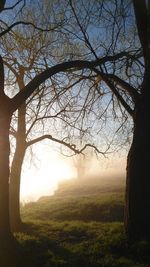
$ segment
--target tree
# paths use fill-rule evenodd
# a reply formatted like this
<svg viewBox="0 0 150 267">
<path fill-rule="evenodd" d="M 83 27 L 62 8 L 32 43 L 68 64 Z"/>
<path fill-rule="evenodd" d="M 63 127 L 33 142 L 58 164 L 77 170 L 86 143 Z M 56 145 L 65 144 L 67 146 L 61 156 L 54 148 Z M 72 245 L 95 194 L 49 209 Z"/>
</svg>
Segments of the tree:
<svg viewBox="0 0 150 267">
<path fill-rule="evenodd" d="M 150 217 L 148 211 L 150 207 L 149 190 L 150 181 L 149 176 L 149 171 L 148 164 L 149 166 L 150 133 L 150 129 L 148 123 L 150 112 L 149 99 L 150 101 L 150 92 L 149 88 L 150 80 L 150 49 L 149 45 L 150 39 L 150 3 L 146 1 L 133 1 L 136 20 L 139 37 L 141 44 L 143 52 L 144 63 L 145 67 L 143 81 L 140 88 L 140 92 L 138 96 L 137 101 L 135 101 L 135 107 L 133 119 L 134 123 L 134 129 L 133 140 L 131 148 L 128 156 L 127 169 L 127 177 L 126 200 L 126 226 L 127 234 L 132 238 L 150 238 L 150 228 L 149 230 Z"/>
<path fill-rule="evenodd" d="M 21 230 L 23 225 L 21 220 L 20 211 L 20 186 L 22 166 L 26 152 L 31 146 L 40 142 L 46 139 L 64 146 L 72 151 L 76 154 L 80 154 L 80 149 L 77 149 L 75 145 L 67 142 L 60 137 L 58 131 L 51 128 L 51 134 L 46 128 L 46 124 L 56 125 L 55 121 L 63 116 L 64 108 L 56 113 L 52 115 L 47 112 L 51 107 L 53 100 L 51 101 L 46 105 L 46 99 L 42 104 L 42 97 L 44 100 L 44 94 L 45 88 L 42 87 L 42 90 L 36 94 L 26 103 L 21 106 L 18 110 L 17 121 L 17 131 L 11 125 L 11 133 L 14 137 L 16 142 L 14 154 L 10 170 L 9 194 L 9 198 L 10 220 L 11 230 L 14 232 Z M 25 70 L 22 66 L 22 72 L 17 74 L 17 78 L 20 92 L 24 86 L 24 76 Z M 31 106 L 32 101 L 37 102 L 38 109 Z M 38 135 L 37 137 L 35 131 L 36 127 L 38 130 Z M 44 125 L 43 129 L 39 126 L 43 124 Z M 34 110 L 34 116 L 31 111 L 31 110 Z M 58 97 L 57 99 L 54 101 L 58 101 Z M 50 106 L 48 110 L 48 108 L 48 104 Z M 43 114 L 43 109 L 45 111 Z M 84 146 L 82 150 L 84 150 Z M 67 128 L 67 121 L 66 126 Z M 13 67 L 10 68 L 13 69 Z"/>
<path fill-rule="evenodd" d="M 67 123 L 63 114 L 66 112 L 69 107 L 69 99 L 62 105 L 60 105 L 61 99 L 62 90 L 64 92 L 74 85 L 68 81 L 68 87 L 59 91 L 59 95 L 55 93 L 55 84 L 51 81 L 46 85 L 39 87 L 36 93 L 25 103 L 19 107 L 17 115 L 11 124 L 11 129 L 10 133 L 15 139 L 15 149 L 10 171 L 9 193 L 10 213 L 10 222 L 12 231 L 18 231 L 22 228 L 22 224 L 20 214 L 20 189 L 21 171 L 26 151 L 29 148 L 34 144 L 46 139 L 56 142 L 68 148 L 77 154 L 78 154 L 88 146 L 77 149 L 75 144 L 71 144 L 66 140 L 67 136 L 67 132 L 65 133 L 65 140 L 63 140 L 63 134 L 59 135 L 59 131 L 57 131 L 56 119 L 60 121 L 62 117 L 64 117 L 63 122 L 67 130 Z M 28 32 L 22 27 L 21 31 L 17 30 L 10 31 L 9 36 L 4 37 L 1 43 L 1 48 L 3 52 L 3 58 L 6 71 L 9 74 L 6 82 L 7 86 L 14 88 L 14 93 L 17 88 L 20 92 L 25 86 L 25 80 L 32 80 L 32 73 L 35 73 L 41 71 L 47 63 L 41 63 L 41 58 L 45 55 L 44 51 L 51 47 L 51 42 L 53 47 L 53 41 L 55 37 L 55 32 L 52 28 L 51 36 L 48 37 L 41 31 L 37 33 L 34 29 Z M 18 55 L 18 51 L 22 51 L 20 59 Z M 51 130 L 47 125 L 51 123 Z M 38 134 L 36 134 L 36 129 L 37 127 Z M 17 125 L 17 127 L 13 127 L 13 125 Z M 51 88 L 46 89 L 47 86 Z M 17 45 L 15 44 L 17 39 Z"/>
<path fill-rule="evenodd" d="M 18 109 L 17 115 L 11 124 L 11 129 L 10 133 L 15 139 L 15 149 L 10 171 L 9 193 L 10 213 L 10 222 L 12 231 L 19 231 L 23 226 L 21 221 L 20 212 L 20 189 L 21 171 L 26 151 L 29 148 L 33 145 L 45 139 L 48 139 L 68 148 L 76 154 L 83 152 L 89 145 L 99 153 L 104 153 L 106 152 L 101 152 L 93 145 L 89 144 L 89 143 L 77 149 L 78 145 L 76 144 L 69 143 L 70 139 L 67 130 L 67 122 L 65 118 L 65 112 L 69 117 L 69 112 L 71 96 L 68 93 L 67 101 L 63 100 L 61 94 L 73 87 L 72 78 L 70 81 L 68 76 L 68 85 L 60 90 L 56 87 L 56 81 L 47 82 L 44 86 L 39 87 L 36 93 L 25 103 Z M 50 36 L 49 36 L 41 30 L 37 33 L 34 28 L 27 32 L 23 25 L 21 29 L 14 29 L 9 31 L 9 36 L 5 36 L 2 40 L 1 44 L 1 48 L 3 52 L 3 58 L 6 71 L 9 74 L 6 83 L 7 87 L 14 87 L 14 93 L 17 88 L 20 92 L 25 86 L 25 80 L 32 80 L 32 74 L 43 70 L 47 65 L 47 61 L 44 57 L 48 47 L 52 50 L 54 46 L 53 43 L 55 38 L 56 32 L 54 32 L 60 28 L 60 22 L 57 28 L 55 24 L 55 29 L 51 28 Z M 61 136 L 57 128 L 57 121 L 63 119 L 63 123 L 65 129 L 64 134 L 61 130 Z M 83 76 L 77 82 L 73 82 L 77 85 L 80 80 L 84 80 Z M 19 51 L 22 51 L 21 56 L 17 56 Z M 47 125 L 51 123 L 51 130 Z M 73 124 L 70 124 L 70 128 L 74 128 Z M 81 130 L 79 125 L 78 133 Z M 65 50 L 65 40 L 63 45 Z M 43 57 L 45 62 L 41 62 Z M 24 19 L 25 21 L 27 20 L 26 15 Z M 36 134 L 36 129 L 37 127 L 38 134 Z M 59 94 L 55 93 L 59 90 Z M 63 105 L 59 104 L 63 101 Z M 51 111 L 55 109 L 55 113 Z M 17 127 L 13 127 L 13 125 L 17 125 Z M 45 88 L 50 87 L 49 90 Z M 63 134 L 65 137 L 63 140 Z M 38 21 L 40 20 L 38 16 Z"/>
<path fill-rule="evenodd" d="M 9 218 L 9 198 L 8 194 L 9 188 L 8 182 L 9 178 L 9 132 L 10 122 L 12 115 L 35 91 L 41 84 L 51 77 L 59 73 L 64 73 L 87 77 L 85 78 L 95 85 L 89 93 L 96 93 L 102 97 L 97 98 L 98 104 L 104 98 L 110 101 L 114 116 L 117 115 L 118 119 L 131 117 L 133 124 L 133 140 L 127 162 L 127 177 L 126 200 L 125 223 L 127 235 L 131 239 L 150 238 L 150 217 L 147 213 L 150 207 L 149 195 L 149 176 L 148 157 L 150 146 L 149 136 L 150 132 L 148 123 L 149 113 L 149 101 L 150 97 L 149 88 L 149 70 L 150 64 L 149 31 L 150 27 L 149 10 L 149 1 L 127 1 L 117 0 L 119 1 L 100 0 L 93 3 L 82 1 L 76 2 L 70 0 L 69 3 L 63 2 L 64 9 L 66 9 L 66 21 L 68 22 L 61 30 L 61 34 L 68 35 L 71 44 L 82 47 L 82 55 L 78 55 L 77 49 L 74 54 L 67 50 L 65 54 L 67 61 L 58 64 L 57 58 L 52 66 L 48 67 L 35 76 L 24 88 L 11 99 L 4 92 L 4 71 L 2 57 L 0 64 L 0 84 L 1 88 L 0 97 L 0 134 L 1 138 L 0 143 L 0 160 L 2 163 L 0 166 L 0 181 L 1 185 L 0 192 L 0 214 L 1 218 L 0 225 L 0 237 L 10 235 Z M 82 96 L 87 103 L 89 95 L 85 98 L 83 94 Z M 135 13 L 136 24 L 133 15 L 133 9 Z M 122 119 L 120 125 L 124 125 Z M 105 108 L 104 113 L 109 108 Z M 86 109 L 82 109 L 84 114 Z M 103 117 L 99 116 L 100 120 Z M 136 34 L 136 28 L 138 33 Z"/>
</svg>

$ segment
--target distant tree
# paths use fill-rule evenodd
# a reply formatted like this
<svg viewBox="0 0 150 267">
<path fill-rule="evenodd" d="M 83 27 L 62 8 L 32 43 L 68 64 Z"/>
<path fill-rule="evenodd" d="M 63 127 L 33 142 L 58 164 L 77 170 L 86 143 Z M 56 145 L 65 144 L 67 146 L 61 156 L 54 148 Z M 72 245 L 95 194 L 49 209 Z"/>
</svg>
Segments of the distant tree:
<svg viewBox="0 0 150 267">
<path fill-rule="evenodd" d="M 110 107 L 113 112 L 114 117 L 120 121 L 120 127 L 123 128 L 129 117 L 133 124 L 133 142 L 128 156 L 127 165 L 127 179 L 126 198 L 125 223 L 127 235 L 131 239 L 146 238 L 150 239 L 150 217 L 147 212 L 150 208 L 150 200 L 149 187 L 150 189 L 149 169 L 150 131 L 148 122 L 150 110 L 149 99 L 150 101 L 149 78 L 150 59 L 149 32 L 150 27 L 149 10 L 149 1 L 134 1 L 125 0 L 111 1 L 107 0 L 89 1 L 70 1 L 68 6 L 68 2 L 59 3 L 66 11 L 65 24 L 60 31 L 60 35 L 57 41 L 61 43 L 61 34 L 66 35 L 71 44 L 82 48 L 82 54 L 78 55 L 78 50 L 70 51 L 68 46 L 64 55 L 67 60 L 66 62 L 59 63 L 58 57 L 54 59 L 52 64 L 44 70 L 39 72 L 30 82 L 27 81 L 21 91 L 11 98 L 6 95 L 4 91 L 4 68 L 2 56 L 0 59 L 0 135 L 0 181 L 1 185 L 0 190 L 0 235 L 1 239 L 11 236 L 9 220 L 9 131 L 12 115 L 38 88 L 43 83 L 51 77 L 55 77 L 59 73 L 64 74 L 60 78 L 60 84 L 63 80 L 62 77 L 67 79 L 67 75 L 72 75 L 72 77 L 85 77 L 88 81 L 85 88 L 81 86 L 82 92 L 75 98 L 80 106 L 81 98 L 84 99 L 83 114 L 82 118 L 84 119 L 88 113 L 93 112 L 93 101 L 91 105 L 91 95 L 95 100 L 97 111 L 101 104 L 106 106 L 104 112 L 98 115 L 100 122 Z"/>
<path fill-rule="evenodd" d="M 81 154 L 77 156 L 73 159 L 73 164 L 76 170 L 77 174 L 77 179 L 79 179 L 79 180 L 84 178 L 85 176 L 86 167 L 85 164 L 86 166 L 85 161 L 86 161 L 84 155 Z"/>
</svg>

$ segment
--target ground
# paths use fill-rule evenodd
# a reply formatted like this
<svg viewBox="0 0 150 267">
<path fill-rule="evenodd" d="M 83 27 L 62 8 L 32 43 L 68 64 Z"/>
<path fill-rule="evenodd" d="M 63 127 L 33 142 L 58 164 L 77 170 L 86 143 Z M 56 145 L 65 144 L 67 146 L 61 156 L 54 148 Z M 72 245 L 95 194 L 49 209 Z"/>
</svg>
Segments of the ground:
<svg viewBox="0 0 150 267">
<path fill-rule="evenodd" d="M 90 267 L 150 267 L 150 261 L 149 257 L 150 253 L 150 244 L 143 240 L 135 244 L 129 245 L 126 239 L 123 225 L 124 179 L 117 180 L 105 181 L 100 184 L 98 180 L 79 183 L 77 181 L 61 185 L 55 196 L 41 198 L 38 202 L 26 204 L 21 210 L 23 220 L 25 224 L 24 230 L 20 233 L 16 233 L 15 236 L 18 242 L 18 249 L 20 257 L 20 261 L 18 265 L 9 265 L 9 267 L 23 266 L 30 267 Z"/>
</svg>

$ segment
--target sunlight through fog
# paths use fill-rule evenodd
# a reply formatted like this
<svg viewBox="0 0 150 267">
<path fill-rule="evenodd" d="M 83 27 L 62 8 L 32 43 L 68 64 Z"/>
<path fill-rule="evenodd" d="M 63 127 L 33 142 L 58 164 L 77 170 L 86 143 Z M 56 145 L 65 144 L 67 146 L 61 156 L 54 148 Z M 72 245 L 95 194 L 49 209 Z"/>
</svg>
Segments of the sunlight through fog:
<svg viewBox="0 0 150 267">
<path fill-rule="evenodd" d="M 96 157 L 88 157 L 84 159 L 80 156 L 70 157 L 63 157 L 60 153 L 47 151 L 45 150 L 39 150 L 38 157 L 39 159 L 38 166 L 34 166 L 34 164 L 28 164 L 28 168 L 25 163 L 24 170 L 22 174 L 21 185 L 21 197 L 20 195 L 21 202 L 25 203 L 29 201 L 34 201 L 38 200 L 42 196 L 53 195 L 58 188 L 60 182 L 66 180 L 77 178 L 82 179 L 88 177 L 92 177 L 96 175 L 100 178 L 102 178 L 106 176 L 109 177 L 117 175 L 123 176 L 124 174 L 123 169 L 125 172 L 125 156 L 126 155 L 122 154 L 118 157 L 115 153 L 107 158 L 100 157 L 100 159 L 96 159 Z M 45 151 L 42 154 L 41 151 Z"/>
</svg>

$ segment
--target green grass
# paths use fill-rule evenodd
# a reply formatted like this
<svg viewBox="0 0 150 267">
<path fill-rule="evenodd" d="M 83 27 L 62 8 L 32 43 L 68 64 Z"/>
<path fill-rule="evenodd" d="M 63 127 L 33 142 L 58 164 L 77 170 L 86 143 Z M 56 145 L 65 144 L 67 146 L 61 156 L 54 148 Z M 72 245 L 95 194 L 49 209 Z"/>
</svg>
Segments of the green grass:
<svg viewBox="0 0 150 267">
<path fill-rule="evenodd" d="M 81 196 L 77 198 L 73 196 L 65 197 L 66 198 L 60 197 L 54 197 L 50 199 L 41 200 L 35 203 L 30 203 L 26 205 L 22 210 L 22 215 L 25 220 L 33 219 L 38 220 L 42 219 L 43 221 L 52 220 L 62 221 L 66 220 L 73 221 L 71 220 L 90 221 L 100 221 L 106 222 L 121 221 L 123 220 L 124 198 L 123 194 L 116 194 L 112 193 L 107 195 L 106 193 L 101 196 L 97 195 L 93 197 L 94 196 Z"/>
<path fill-rule="evenodd" d="M 150 266 L 150 262 L 148 258 L 150 251 L 149 244 L 144 241 L 129 248 L 125 236 L 122 223 L 118 222 L 109 223 L 93 222 L 69 221 L 60 222 L 52 221 L 32 221 L 27 226 L 26 231 L 16 234 L 16 236 L 24 252 L 26 266 L 39 267 L 41 266 L 46 267 L 78 267 L 82 266 L 89 267 L 145 267 Z"/>
<path fill-rule="evenodd" d="M 120 181 L 120 184 L 112 182 L 100 184 L 96 181 L 96 186 L 92 183 L 87 181 L 84 185 L 83 195 L 78 188 L 81 188 L 81 183 L 71 181 L 70 183 L 61 185 L 55 196 L 51 197 L 43 197 L 38 202 L 25 205 L 21 210 L 22 214 L 22 218 L 25 223 L 25 227 L 23 231 L 15 234 L 18 244 L 17 252 L 20 256 L 18 265 L 9 264 L 8 267 L 150 267 L 150 261 L 149 256 L 150 254 L 150 244 L 145 241 L 139 242 L 129 247 L 125 236 L 123 224 L 124 194 L 124 183 Z"/>
<path fill-rule="evenodd" d="M 123 221 L 124 205 L 124 182 L 122 179 L 118 180 L 108 180 L 90 179 L 84 180 L 84 179 L 79 182 L 78 180 L 74 180 L 66 183 L 61 184 L 60 188 L 53 197 L 43 197 L 37 202 L 27 204 L 22 210 L 22 215 L 25 220 L 33 219 L 36 220 L 42 219 L 43 220 L 52 220 L 63 221 L 65 220 L 74 221 L 72 220 L 89 221 L 111 222 L 118 221 Z"/>
</svg>

